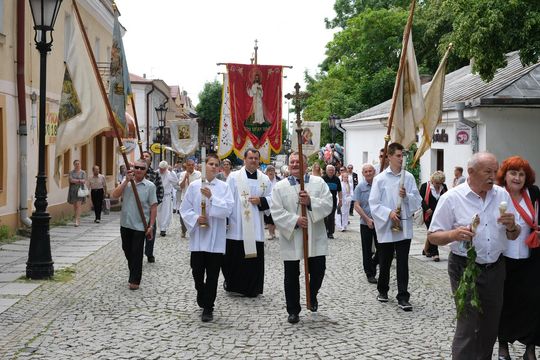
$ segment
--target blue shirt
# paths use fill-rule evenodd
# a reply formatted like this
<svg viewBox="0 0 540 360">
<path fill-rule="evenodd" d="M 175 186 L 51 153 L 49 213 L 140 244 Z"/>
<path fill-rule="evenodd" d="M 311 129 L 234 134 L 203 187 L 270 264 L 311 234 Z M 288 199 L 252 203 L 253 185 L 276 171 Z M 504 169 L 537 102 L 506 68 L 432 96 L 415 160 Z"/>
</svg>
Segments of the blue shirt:
<svg viewBox="0 0 540 360">
<path fill-rule="evenodd" d="M 368 183 L 363 179 L 362 182 L 356 187 L 354 191 L 353 200 L 358 203 L 363 210 L 367 216 L 371 218 L 371 212 L 369 204 L 369 197 L 371 190 L 372 185 Z M 360 224 L 367 225 L 363 218 L 360 216 Z"/>
</svg>

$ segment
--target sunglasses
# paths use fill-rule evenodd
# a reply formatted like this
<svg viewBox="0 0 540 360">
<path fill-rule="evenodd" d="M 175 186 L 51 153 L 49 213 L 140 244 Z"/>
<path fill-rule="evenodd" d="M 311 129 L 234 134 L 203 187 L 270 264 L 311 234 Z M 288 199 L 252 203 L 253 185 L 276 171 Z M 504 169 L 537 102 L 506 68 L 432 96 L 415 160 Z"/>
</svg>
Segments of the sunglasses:
<svg viewBox="0 0 540 360">
<path fill-rule="evenodd" d="M 140 166 L 134 166 L 134 169 L 137 170 L 146 170 L 146 167 Z"/>
</svg>

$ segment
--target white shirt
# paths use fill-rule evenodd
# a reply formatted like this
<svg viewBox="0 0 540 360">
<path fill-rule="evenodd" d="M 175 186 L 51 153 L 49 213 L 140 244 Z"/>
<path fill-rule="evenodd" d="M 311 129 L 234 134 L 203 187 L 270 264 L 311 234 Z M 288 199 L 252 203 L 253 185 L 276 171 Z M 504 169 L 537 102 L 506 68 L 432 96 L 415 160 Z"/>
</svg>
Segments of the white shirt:
<svg viewBox="0 0 540 360">
<path fill-rule="evenodd" d="M 476 263 L 483 264 L 495 263 L 507 247 L 506 227 L 496 222 L 500 216 L 499 205 L 503 200 L 508 204 L 507 211 L 516 214 L 511 198 L 505 189 L 496 185 L 487 193 L 484 200 L 471 189 L 466 181 L 442 195 L 434 212 L 429 232 L 446 231 L 454 229 L 460 226 L 469 226 L 475 214 L 479 214 L 480 222 L 473 240 L 477 255 Z M 457 255 L 467 257 L 466 250 L 457 239 L 449 245 L 452 252 Z"/>
<path fill-rule="evenodd" d="M 524 241 L 530 236 L 529 226 L 518 211 L 516 209 L 516 219 L 515 217 L 516 224 L 520 225 L 521 229 L 522 229 L 518 237 L 514 240 L 507 240 L 507 246 L 505 251 L 503 252 L 504 256 L 514 259 L 524 259 L 529 258 L 530 254 L 529 248 Z M 527 206 L 524 199 L 522 198 L 519 204 L 526 212 L 532 219 L 532 215 Z"/>
<path fill-rule="evenodd" d="M 198 170 L 194 170 L 189 176 L 187 183 L 187 185 L 182 189 L 180 194 L 182 200 L 186 192 L 189 184 L 195 181 L 196 180 L 201 178 L 201 174 Z M 185 171 L 184 172 L 180 174 L 180 178 L 179 179 L 178 184 L 182 183 L 185 177 L 188 173 L 189 172 Z"/>
<path fill-rule="evenodd" d="M 374 221 L 377 235 L 377 240 L 381 243 L 387 243 L 400 241 L 406 239 L 411 239 L 413 236 L 413 223 L 412 219 L 414 212 L 420 208 L 422 199 L 419 193 L 414 176 L 405 170 L 404 187 L 407 195 L 402 199 L 401 216 L 402 231 L 395 232 L 391 231 L 393 223 L 389 217 L 391 211 L 395 211 L 397 207 L 399 192 L 400 173 L 394 174 L 388 166 L 387 168 L 373 179 L 369 200 L 371 215 Z"/>
<path fill-rule="evenodd" d="M 212 196 L 206 200 L 206 212 L 209 222 L 208 228 L 202 228 L 197 224 L 198 218 L 201 213 L 201 180 L 200 179 L 191 183 L 188 188 L 181 204 L 180 213 L 185 224 L 190 234 L 189 247 L 190 251 L 201 251 L 213 253 L 225 253 L 226 245 L 226 218 L 231 214 L 234 204 L 234 200 L 229 187 L 225 182 L 215 179 L 211 182 L 206 184 L 212 192 Z"/>
<path fill-rule="evenodd" d="M 176 186 L 178 186 L 178 179 L 175 173 L 168 170 L 166 172 L 162 174 L 160 171 L 160 176 L 161 178 L 164 191 L 164 195 L 172 195 L 173 191 Z"/>
</svg>

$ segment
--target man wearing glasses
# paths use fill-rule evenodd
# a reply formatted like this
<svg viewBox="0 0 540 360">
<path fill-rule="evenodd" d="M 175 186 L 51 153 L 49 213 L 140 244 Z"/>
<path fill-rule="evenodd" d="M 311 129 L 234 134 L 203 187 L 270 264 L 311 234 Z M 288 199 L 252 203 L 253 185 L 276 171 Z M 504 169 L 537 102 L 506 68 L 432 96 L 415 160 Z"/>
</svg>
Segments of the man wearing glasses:
<svg viewBox="0 0 540 360">
<path fill-rule="evenodd" d="M 134 168 L 128 171 L 124 180 L 112 193 L 112 197 L 116 198 L 123 197 L 120 225 L 121 229 L 122 248 L 128 262 L 129 274 L 129 290 L 138 290 L 142 275 L 143 250 L 145 238 L 152 238 L 157 212 L 157 205 L 156 186 L 150 181 L 145 179 L 147 168 L 147 164 L 144 159 L 140 159 L 135 162 Z M 148 226 L 145 230 L 145 228 L 139 212 L 130 180 L 134 180 L 137 191 Z"/>
</svg>

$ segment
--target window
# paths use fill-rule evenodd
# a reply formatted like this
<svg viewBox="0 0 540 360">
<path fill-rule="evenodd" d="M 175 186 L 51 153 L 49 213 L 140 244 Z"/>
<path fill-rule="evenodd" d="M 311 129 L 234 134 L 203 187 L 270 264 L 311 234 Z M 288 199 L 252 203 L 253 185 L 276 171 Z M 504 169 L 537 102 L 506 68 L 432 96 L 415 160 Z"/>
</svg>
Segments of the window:
<svg viewBox="0 0 540 360">
<path fill-rule="evenodd" d="M 63 160 L 63 174 L 68 176 L 72 166 L 71 161 L 71 150 L 68 150 L 68 151 L 64 153 Z"/>
<path fill-rule="evenodd" d="M 99 166 L 101 170 L 102 168 L 103 170 L 102 161 L 102 137 L 103 136 L 99 135 L 94 138 L 94 164 Z"/>
<path fill-rule="evenodd" d="M 80 158 L 81 164 L 81 169 L 86 171 L 87 173 L 88 165 L 88 147 L 87 145 L 83 145 L 82 147 L 81 145 L 81 155 L 80 153 L 81 160 Z"/>
<path fill-rule="evenodd" d="M 113 175 L 114 169 L 114 139 L 116 138 L 111 137 L 107 137 L 105 141 L 106 141 L 106 168 L 104 172 L 104 175 Z"/>
<path fill-rule="evenodd" d="M 444 171 L 444 150 L 442 149 L 437 149 L 437 160 L 436 169 L 442 171 Z"/>
</svg>

